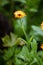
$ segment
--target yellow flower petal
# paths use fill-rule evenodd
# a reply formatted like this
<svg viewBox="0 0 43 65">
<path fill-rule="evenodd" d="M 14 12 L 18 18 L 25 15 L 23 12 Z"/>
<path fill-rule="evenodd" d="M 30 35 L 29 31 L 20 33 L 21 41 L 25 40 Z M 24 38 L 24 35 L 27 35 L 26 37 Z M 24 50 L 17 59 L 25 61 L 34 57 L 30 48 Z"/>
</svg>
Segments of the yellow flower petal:
<svg viewBox="0 0 43 65">
<path fill-rule="evenodd" d="M 41 28 L 43 31 L 43 21 L 41 24 Z"/>
<path fill-rule="evenodd" d="M 22 11 L 18 11 L 20 10 L 14 12 L 15 19 L 16 18 L 22 18 L 27 15 Z"/>
<path fill-rule="evenodd" d="M 43 44 L 41 44 L 40 48 L 43 50 Z"/>
</svg>

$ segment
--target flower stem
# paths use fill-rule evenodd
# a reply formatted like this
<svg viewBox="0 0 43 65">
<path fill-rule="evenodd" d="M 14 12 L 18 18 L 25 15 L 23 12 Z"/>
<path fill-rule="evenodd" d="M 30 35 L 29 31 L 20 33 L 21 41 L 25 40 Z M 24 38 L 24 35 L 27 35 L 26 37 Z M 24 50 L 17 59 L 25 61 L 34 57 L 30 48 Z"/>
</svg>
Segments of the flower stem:
<svg viewBox="0 0 43 65">
<path fill-rule="evenodd" d="M 20 18 L 21 22 L 20 20 L 22 28 L 22 29 L 26 39 L 28 43 L 29 43 L 27 35 L 24 29 L 24 27 L 22 23 L 23 22 Z"/>
</svg>

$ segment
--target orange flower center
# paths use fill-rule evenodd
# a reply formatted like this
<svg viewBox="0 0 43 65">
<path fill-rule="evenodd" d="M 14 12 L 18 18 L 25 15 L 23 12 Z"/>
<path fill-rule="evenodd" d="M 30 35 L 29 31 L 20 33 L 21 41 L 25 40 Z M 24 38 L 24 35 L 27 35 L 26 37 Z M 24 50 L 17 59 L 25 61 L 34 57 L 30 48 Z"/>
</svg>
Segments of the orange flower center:
<svg viewBox="0 0 43 65">
<path fill-rule="evenodd" d="M 18 16 L 21 16 L 21 14 L 18 14 Z"/>
</svg>

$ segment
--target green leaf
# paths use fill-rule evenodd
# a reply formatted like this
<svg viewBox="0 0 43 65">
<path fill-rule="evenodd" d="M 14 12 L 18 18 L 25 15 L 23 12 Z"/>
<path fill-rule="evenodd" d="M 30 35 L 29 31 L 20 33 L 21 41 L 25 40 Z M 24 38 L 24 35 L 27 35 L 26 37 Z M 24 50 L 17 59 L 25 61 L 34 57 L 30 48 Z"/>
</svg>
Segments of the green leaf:
<svg viewBox="0 0 43 65">
<path fill-rule="evenodd" d="M 26 62 L 30 61 L 30 57 L 28 48 L 25 46 L 24 45 L 22 49 L 17 55 L 16 53 L 13 60 L 14 62 L 15 60 L 14 65 L 16 64 L 17 65 L 27 65 L 28 63 Z"/>
<path fill-rule="evenodd" d="M 23 59 L 25 61 L 29 61 L 30 60 L 30 56 L 28 48 L 25 46 L 24 46 L 21 51 L 17 56 L 17 58 Z"/>
<path fill-rule="evenodd" d="M 42 60 L 38 55 L 37 53 L 36 56 L 38 62 L 36 62 L 40 65 L 43 65 L 43 61 Z"/>
<path fill-rule="evenodd" d="M 32 43 L 31 41 L 31 46 L 32 50 L 30 51 L 37 52 L 37 43 L 35 39 L 33 39 Z"/>
<path fill-rule="evenodd" d="M 10 60 L 6 62 L 6 65 L 12 65 L 12 60 L 10 58 Z"/>
<path fill-rule="evenodd" d="M 12 0 L 15 1 L 25 3 L 27 2 L 24 0 Z"/>
<path fill-rule="evenodd" d="M 40 35 L 43 36 L 43 30 L 41 30 L 41 28 L 37 26 L 32 26 L 32 28 L 36 35 Z"/>
<path fill-rule="evenodd" d="M 14 65 L 25 65 L 26 63 L 21 60 L 17 58 L 15 58 L 15 60 Z"/>
<path fill-rule="evenodd" d="M 33 0 L 26 0 L 26 3 L 29 9 L 33 8 L 31 9 L 37 9 L 38 7 L 38 3 L 39 5 L 40 0 L 35 0 L 37 1 Z"/>
<path fill-rule="evenodd" d="M 10 47 L 12 48 L 7 48 L 9 49 L 4 51 L 4 55 L 3 56 L 4 60 L 8 60 L 13 56 L 14 52 L 14 47 Z"/>
<path fill-rule="evenodd" d="M 6 47 L 11 47 L 15 45 L 17 43 L 15 42 L 17 37 L 15 37 L 17 36 L 12 33 L 10 35 L 10 38 L 7 34 L 4 38 L 2 38 L 3 43 L 4 41 L 3 46 Z"/>
<path fill-rule="evenodd" d="M 10 2 L 7 0 L 0 0 L 0 5 L 3 6 L 8 3 Z"/>
<path fill-rule="evenodd" d="M 41 30 L 41 28 L 37 26 L 32 26 L 32 32 L 31 30 L 30 35 L 33 35 L 36 40 L 38 41 L 42 41 L 43 43 L 43 30 Z"/>
<path fill-rule="evenodd" d="M 29 9 L 30 12 L 37 12 L 37 9 L 33 8 Z"/>
<path fill-rule="evenodd" d="M 39 51 L 38 54 L 43 60 L 43 51 Z"/>
</svg>

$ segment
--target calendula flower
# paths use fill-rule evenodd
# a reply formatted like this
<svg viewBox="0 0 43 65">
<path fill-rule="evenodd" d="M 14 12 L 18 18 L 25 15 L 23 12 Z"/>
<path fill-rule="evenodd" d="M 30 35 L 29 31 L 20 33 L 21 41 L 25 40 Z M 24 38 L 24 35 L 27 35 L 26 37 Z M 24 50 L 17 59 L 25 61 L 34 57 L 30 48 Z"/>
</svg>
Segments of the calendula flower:
<svg viewBox="0 0 43 65">
<path fill-rule="evenodd" d="M 43 50 L 43 44 L 41 44 L 40 48 Z"/>
<path fill-rule="evenodd" d="M 27 15 L 22 11 L 18 11 L 20 10 L 14 12 L 15 19 L 16 18 L 22 18 Z"/>
<path fill-rule="evenodd" d="M 43 21 L 41 24 L 41 28 L 43 31 Z"/>
</svg>

